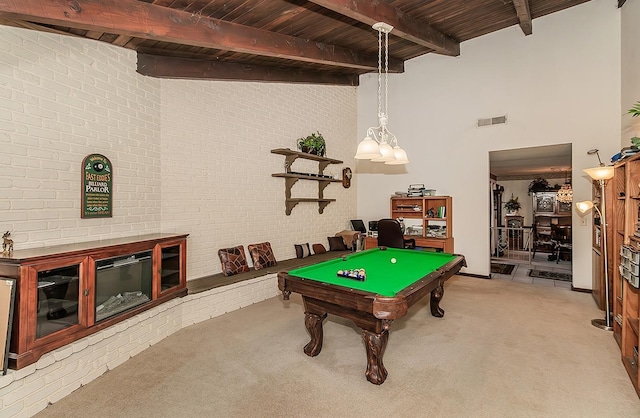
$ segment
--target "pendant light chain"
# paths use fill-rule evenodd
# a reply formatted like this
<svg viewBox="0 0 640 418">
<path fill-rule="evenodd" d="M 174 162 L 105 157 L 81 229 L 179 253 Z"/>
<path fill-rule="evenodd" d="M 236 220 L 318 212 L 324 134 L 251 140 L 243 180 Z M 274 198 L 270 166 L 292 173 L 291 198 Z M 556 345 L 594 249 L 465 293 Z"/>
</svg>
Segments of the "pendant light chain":
<svg viewBox="0 0 640 418">
<path fill-rule="evenodd" d="M 387 118 L 389 117 L 388 110 L 388 33 L 389 32 L 385 31 L 385 97 L 385 114 Z"/>
<path fill-rule="evenodd" d="M 369 160 L 373 162 L 382 162 L 388 165 L 404 165 L 410 163 L 406 153 L 399 145 L 396 136 L 390 132 L 387 126 L 388 122 L 388 82 L 389 60 L 389 33 L 393 30 L 393 26 L 383 22 L 377 22 L 371 26 L 378 32 L 378 98 L 378 126 L 368 128 L 366 135 L 359 144 L 356 152 L 355 159 Z M 384 92 L 382 85 L 383 60 L 382 56 L 383 52 L 383 32 L 384 34 Z"/>
<path fill-rule="evenodd" d="M 382 117 L 382 91 L 381 93 L 382 85 L 381 73 L 382 71 L 382 32 L 378 32 L 378 71 L 378 118 Z"/>
</svg>

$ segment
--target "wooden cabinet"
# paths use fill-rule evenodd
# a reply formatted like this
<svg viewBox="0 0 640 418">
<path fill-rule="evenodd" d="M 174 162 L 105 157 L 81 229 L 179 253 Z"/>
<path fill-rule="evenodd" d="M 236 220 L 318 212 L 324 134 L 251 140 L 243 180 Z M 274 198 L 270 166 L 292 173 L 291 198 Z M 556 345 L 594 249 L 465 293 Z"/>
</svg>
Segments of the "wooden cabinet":
<svg viewBox="0 0 640 418">
<path fill-rule="evenodd" d="M 448 196 L 425 196 L 423 197 L 391 197 L 390 202 L 390 217 L 394 219 L 402 218 L 404 220 L 406 237 L 415 239 L 417 246 L 437 249 L 449 253 L 454 253 L 454 240 L 452 234 L 452 198 Z M 365 241 L 365 248 L 371 248 L 377 245 L 375 238 L 368 237 Z"/>
<path fill-rule="evenodd" d="M 640 341 L 639 321 L 640 315 L 640 293 L 638 287 L 638 279 L 640 266 L 640 154 L 615 165 L 615 176 L 606 183 L 606 192 L 611 192 L 612 205 L 606 207 L 606 217 L 612 232 L 612 251 L 607 255 L 612 275 L 611 287 L 612 291 L 613 331 L 614 337 L 620 346 L 622 361 L 638 395 L 640 396 L 640 378 L 638 372 L 638 348 Z"/>
<path fill-rule="evenodd" d="M 558 194 L 554 191 L 548 192 L 536 192 L 532 194 L 533 198 L 533 206 L 534 212 L 533 216 L 534 234 L 533 240 L 534 252 L 548 252 L 558 255 L 558 245 L 562 245 L 566 247 L 570 248 L 572 238 L 571 223 L 571 203 L 566 203 L 558 202 L 556 198 Z"/>
<path fill-rule="evenodd" d="M 505 215 L 505 224 L 508 229 L 507 232 L 509 249 L 520 250 L 524 249 L 524 242 L 522 229 L 524 225 L 524 217 L 517 215 Z"/>
<path fill-rule="evenodd" d="M 186 294 L 186 235 L 153 234 L 142 236 L 21 250 L 17 250 L 9 255 L 0 255 L 0 276 L 16 279 L 16 298 L 9 359 L 10 368 L 20 369 L 37 361 L 43 354 L 65 345 L 112 325 L 169 300 Z"/>
<path fill-rule="evenodd" d="M 299 203 L 307 202 L 318 203 L 319 209 L 319 213 L 322 214 L 325 207 L 330 203 L 336 200 L 324 198 L 324 190 L 331 182 L 342 182 L 342 179 L 335 179 L 332 177 L 324 174 L 324 169 L 330 164 L 342 164 L 343 161 L 301 152 L 281 148 L 272 150 L 271 153 L 285 155 L 285 173 L 280 173 L 272 174 L 272 177 L 278 177 L 285 178 L 285 211 L 286 215 L 290 215 L 293 208 Z M 318 182 L 318 198 L 296 198 L 292 197 L 291 190 L 293 186 L 299 180 L 309 180 Z M 309 160 L 317 161 L 319 166 L 318 173 L 305 173 L 292 171 L 292 163 L 299 158 Z"/>
</svg>

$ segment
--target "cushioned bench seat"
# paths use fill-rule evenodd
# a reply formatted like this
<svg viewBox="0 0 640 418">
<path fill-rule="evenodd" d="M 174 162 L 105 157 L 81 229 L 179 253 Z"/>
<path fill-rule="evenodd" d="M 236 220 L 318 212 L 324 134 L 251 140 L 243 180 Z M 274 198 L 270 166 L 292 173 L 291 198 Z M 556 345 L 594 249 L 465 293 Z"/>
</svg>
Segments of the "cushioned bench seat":
<svg viewBox="0 0 640 418">
<path fill-rule="evenodd" d="M 297 268 L 314 264 L 343 256 L 351 253 L 351 251 L 330 251 L 325 253 L 313 255 L 305 258 L 297 258 L 278 261 L 277 265 L 258 270 L 252 270 L 231 276 L 225 276 L 221 273 L 190 280 L 187 281 L 188 294 L 193 294 L 203 292 L 215 288 L 228 285 L 282 271 L 288 271 Z"/>
</svg>

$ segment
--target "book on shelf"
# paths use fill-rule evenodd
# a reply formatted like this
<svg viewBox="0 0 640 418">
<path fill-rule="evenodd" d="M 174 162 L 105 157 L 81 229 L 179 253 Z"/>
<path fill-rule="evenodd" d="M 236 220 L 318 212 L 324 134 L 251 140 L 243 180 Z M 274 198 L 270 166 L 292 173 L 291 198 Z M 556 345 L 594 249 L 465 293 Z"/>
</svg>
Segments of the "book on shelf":
<svg viewBox="0 0 640 418">
<path fill-rule="evenodd" d="M 446 216 L 446 207 L 444 206 L 439 206 L 438 208 L 437 217 L 440 218 L 445 218 Z"/>
</svg>

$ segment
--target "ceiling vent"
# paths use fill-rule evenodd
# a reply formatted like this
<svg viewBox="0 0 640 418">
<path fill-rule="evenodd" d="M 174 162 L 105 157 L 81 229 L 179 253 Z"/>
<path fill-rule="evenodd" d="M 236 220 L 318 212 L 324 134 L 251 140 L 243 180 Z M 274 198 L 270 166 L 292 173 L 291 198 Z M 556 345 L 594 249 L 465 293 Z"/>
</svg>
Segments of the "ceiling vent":
<svg viewBox="0 0 640 418">
<path fill-rule="evenodd" d="M 506 114 L 501 116 L 499 116 L 490 118 L 478 119 L 477 122 L 477 126 L 480 127 L 495 125 L 502 124 L 506 124 L 507 118 Z"/>
</svg>

